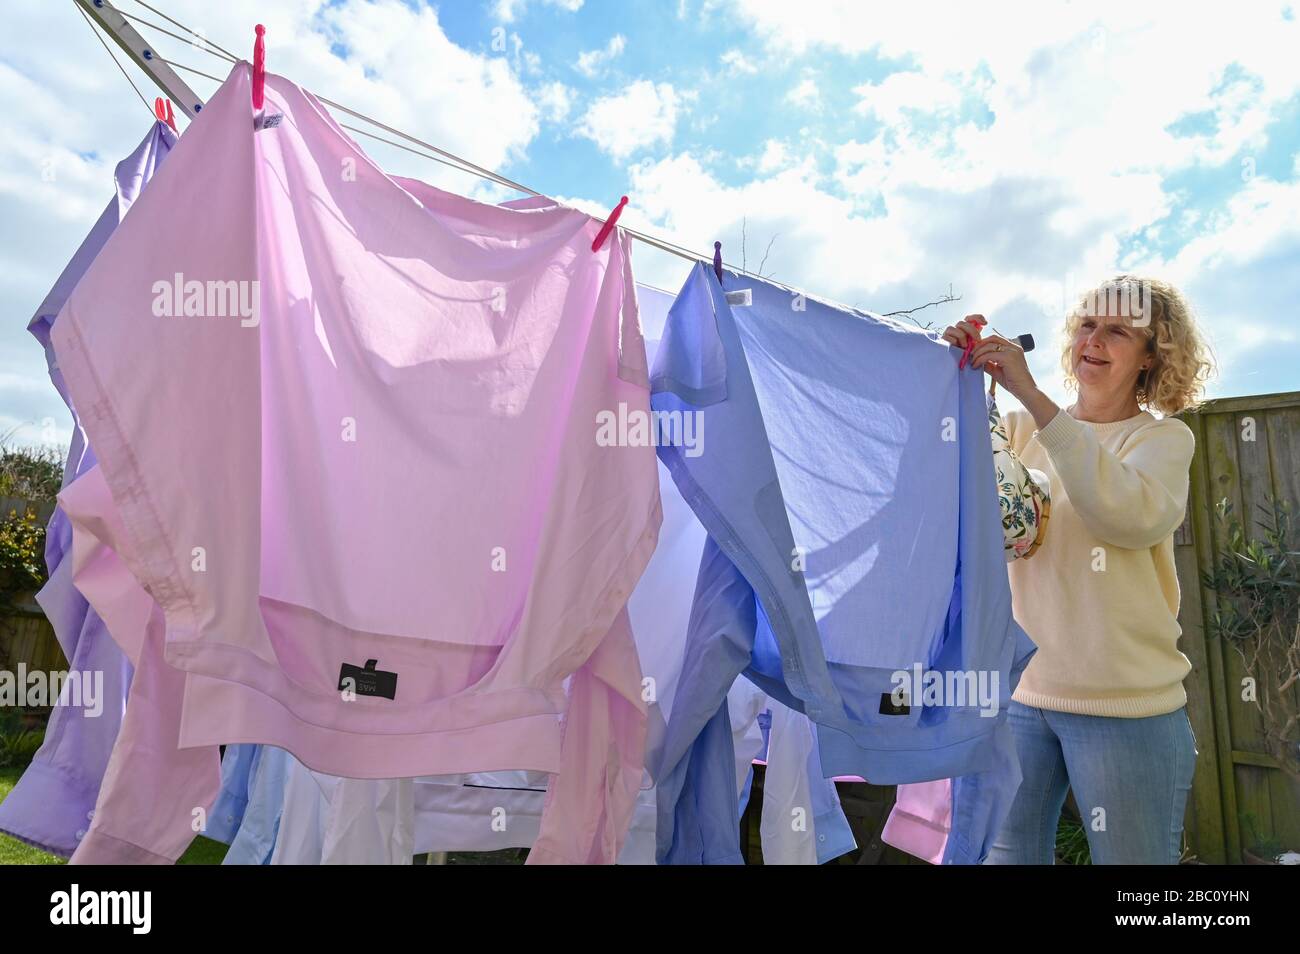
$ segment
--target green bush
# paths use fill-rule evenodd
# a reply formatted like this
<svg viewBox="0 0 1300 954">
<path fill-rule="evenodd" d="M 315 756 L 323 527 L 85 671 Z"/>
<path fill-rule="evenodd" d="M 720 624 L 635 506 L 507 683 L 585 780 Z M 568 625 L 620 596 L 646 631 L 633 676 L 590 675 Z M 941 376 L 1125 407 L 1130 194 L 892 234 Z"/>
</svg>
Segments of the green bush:
<svg viewBox="0 0 1300 954">
<path fill-rule="evenodd" d="M 17 497 L 33 502 L 53 500 L 61 488 L 63 477 L 63 454 L 60 449 L 52 447 L 34 447 L 15 446 L 10 443 L 11 435 L 0 437 L 0 497 Z"/>
<path fill-rule="evenodd" d="M 1226 642 L 1238 655 L 1250 684 L 1243 686 L 1243 700 L 1255 702 L 1261 713 L 1265 748 L 1292 781 L 1300 785 L 1300 699 L 1293 689 L 1300 681 L 1300 543 L 1294 537 L 1291 509 L 1285 501 L 1270 497 L 1265 505 L 1256 505 L 1262 516 L 1253 522 L 1258 531 L 1252 535 L 1226 498 L 1217 505 L 1219 550 L 1213 569 L 1203 574 L 1203 584 L 1216 595 L 1210 634 Z"/>
<path fill-rule="evenodd" d="M 63 475 L 62 457 L 58 449 L 11 446 L 7 435 L 0 437 L 0 498 L 16 498 L 28 504 L 21 510 L 11 506 L 6 513 L 0 513 L 0 616 L 6 613 L 16 595 L 36 591 L 47 579 L 44 557 L 45 531 L 44 521 L 37 518 L 37 509 L 55 498 L 61 487 Z"/>
<path fill-rule="evenodd" d="M 0 519 L 0 610 L 8 605 L 16 594 L 29 592 L 39 589 L 47 578 L 44 556 L 45 526 L 30 508 L 20 515 L 16 509 L 12 509 Z"/>
</svg>

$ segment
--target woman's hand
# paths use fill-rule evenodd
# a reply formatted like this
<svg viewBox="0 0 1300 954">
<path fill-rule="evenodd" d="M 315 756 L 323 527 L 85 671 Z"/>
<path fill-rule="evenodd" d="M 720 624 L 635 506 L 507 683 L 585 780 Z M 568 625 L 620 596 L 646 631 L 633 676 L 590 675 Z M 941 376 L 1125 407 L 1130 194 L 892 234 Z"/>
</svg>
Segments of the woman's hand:
<svg viewBox="0 0 1300 954">
<path fill-rule="evenodd" d="M 986 339 L 981 337 L 983 327 L 988 323 L 983 315 L 971 314 L 954 326 L 949 326 L 941 337 L 956 346 L 964 349 L 973 342 L 974 348 L 970 356 L 970 366 L 984 370 L 1000 385 L 1024 403 L 1027 397 L 1038 388 L 1028 368 L 1023 349 L 1020 345 L 996 334 Z"/>
<path fill-rule="evenodd" d="M 983 315 L 967 315 L 964 320 L 944 331 L 942 338 L 963 349 L 971 342 L 975 342 L 970 362 L 972 367 L 982 369 L 992 377 L 995 382 L 1016 397 L 1031 414 L 1039 427 L 1045 427 L 1060 410 L 1053 400 L 1039 390 L 1028 367 L 1023 348 L 1017 343 L 998 335 L 981 338 L 981 330 L 987 323 Z"/>
<path fill-rule="evenodd" d="M 941 337 L 959 348 L 964 349 L 970 340 L 979 341 L 982 327 L 987 323 L 983 316 L 977 314 L 968 316 L 956 325 L 947 327 Z"/>
<path fill-rule="evenodd" d="M 972 367 L 985 370 L 997 384 L 1007 390 L 1023 403 L 1037 389 L 1036 384 L 1027 364 L 1024 350 L 1020 345 L 999 335 L 993 335 L 978 341 L 972 353 L 970 363 Z"/>
</svg>

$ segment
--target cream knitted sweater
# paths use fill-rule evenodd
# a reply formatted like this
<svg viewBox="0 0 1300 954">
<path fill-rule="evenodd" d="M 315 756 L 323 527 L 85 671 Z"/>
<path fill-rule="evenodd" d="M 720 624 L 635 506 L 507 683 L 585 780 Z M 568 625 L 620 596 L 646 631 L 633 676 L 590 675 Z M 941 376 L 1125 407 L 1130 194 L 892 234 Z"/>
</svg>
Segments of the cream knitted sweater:
<svg viewBox="0 0 1300 954">
<path fill-rule="evenodd" d="M 1052 509 L 1043 544 L 1033 557 L 1008 565 L 1015 617 L 1038 647 L 1012 696 L 1018 702 L 1046 709 L 1083 714 L 1135 718 L 1174 712 L 1187 702 L 1182 682 L 1192 665 L 1177 646 L 1179 589 L 1174 560 L 1173 533 L 1183 520 L 1194 444 L 1192 432 L 1180 421 L 1144 412 L 1127 420 L 1103 424 L 1080 422 L 1063 410 L 1039 431 L 1029 413 L 1019 409 L 1006 415 L 1009 443 L 1025 465 L 1047 473 L 1052 493 Z"/>
</svg>

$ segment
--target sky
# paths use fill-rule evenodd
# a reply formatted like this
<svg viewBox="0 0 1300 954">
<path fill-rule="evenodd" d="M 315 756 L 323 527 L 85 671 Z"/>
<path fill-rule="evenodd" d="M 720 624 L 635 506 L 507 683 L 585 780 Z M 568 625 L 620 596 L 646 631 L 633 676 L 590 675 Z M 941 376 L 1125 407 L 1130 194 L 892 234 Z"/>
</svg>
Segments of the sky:
<svg viewBox="0 0 1300 954">
<path fill-rule="evenodd" d="M 1300 390 L 1300 3 L 1047 2 L 866 4 L 849 0 L 334 0 L 149 0 L 149 4 L 242 58 L 251 59 L 254 23 L 265 23 L 268 69 L 418 138 L 596 215 L 629 196 L 622 223 L 708 255 L 719 240 L 727 261 L 835 301 L 879 313 L 909 309 L 952 295 L 956 300 L 915 313 L 938 328 L 978 311 L 1004 334 L 1032 333 L 1039 345 L 1029 362 L 1044 391 L 1065 401 L 1057 345 L 1065 311 L 1076 294 L 1121 271 L 1164 277 L 1186 292 L 1211 343 L 1219 366 L 1211 398 Z M 112 168 L 146 135 L 152 116 L 70 1 L 8 0 L 0 61 L 0 434 L 12 443 L 67 443 L 71 420 L 47 378 L 42 351 L 24 327 L 112 194 Z M 481 199 L 505 200 L 518 194 L 383 143 L 358 141 L 387 170 Z M 633 261 L 638 280 L 673 291 L 686 279 L 689 262 L 640 244 Z M 200 47 L 134 24 L 163 57 L 224 78 L 231 67 Z M 113 0 L 121 11 L 182 33 L 136 0 Z M 118 53 L 149 104 L 159 91 Z M 218 83 L 181 72 L 200 98 L 210 97 Z"/>
</svg>

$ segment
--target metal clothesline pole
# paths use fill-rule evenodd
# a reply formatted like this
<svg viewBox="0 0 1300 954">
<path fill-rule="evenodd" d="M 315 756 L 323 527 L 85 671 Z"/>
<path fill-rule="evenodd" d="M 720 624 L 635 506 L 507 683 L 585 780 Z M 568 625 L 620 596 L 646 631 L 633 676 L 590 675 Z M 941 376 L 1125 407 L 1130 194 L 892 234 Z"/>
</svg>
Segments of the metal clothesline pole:
<svg viewBox="0 0 1300 954">
<path fill-rule="evenodd" d="M 74 0 L 75 4 L 99 26 L 164 93 L 176 106 L 192 120 L 202 108 L 202 101 L 177 73 L 157 55 L 153 48 L 134 28 L 121 13 L 106 0 Z"/>
</svg>

